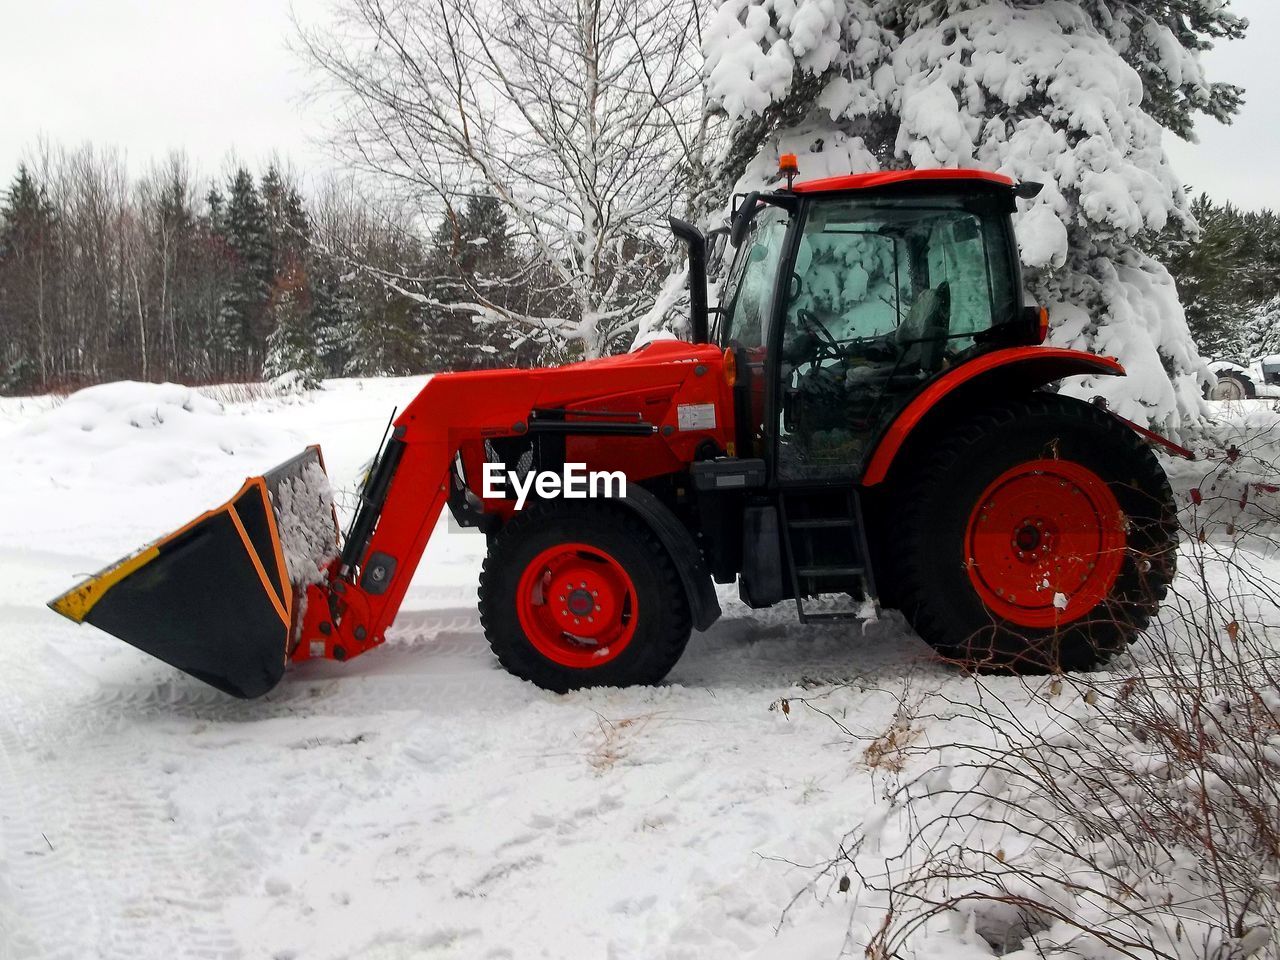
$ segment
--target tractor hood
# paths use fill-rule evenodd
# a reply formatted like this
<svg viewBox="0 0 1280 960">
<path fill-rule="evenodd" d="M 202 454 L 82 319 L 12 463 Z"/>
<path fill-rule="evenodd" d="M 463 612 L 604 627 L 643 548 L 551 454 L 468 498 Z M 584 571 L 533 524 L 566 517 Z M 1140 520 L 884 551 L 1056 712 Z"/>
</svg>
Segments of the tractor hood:
<svg viewBox="0 0 1280 960">
<path fill-rule="evenodd" d="M 690 379 L 724 385 L 722 350 L 716 346 L 676 340 L 660 340 L 651 342 L 632 352 L 576 362 L 554 367 L 517 368 L 443 373 L 433 376 L 430 382 L 439 390 L 447 383 L 449 393 L 468 393 L 473 403 L 483 394 L 485 400 L 501 398 L 500 407 L 506 412 L 516 413 L 527 402 L 525 412 L 536 407 L 573 407 L 594 399 L 633 391 L 681 384 Z M 419 415 L 420 398 L 408 407 L 398 422 L 406 426 Z"/>
</svg>

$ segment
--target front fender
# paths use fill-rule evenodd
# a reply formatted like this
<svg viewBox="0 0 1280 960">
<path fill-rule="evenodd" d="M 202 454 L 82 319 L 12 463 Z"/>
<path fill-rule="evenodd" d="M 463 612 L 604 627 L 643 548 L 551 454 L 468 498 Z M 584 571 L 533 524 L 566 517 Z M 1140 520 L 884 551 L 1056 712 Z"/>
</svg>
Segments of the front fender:
<svg viewBox="0 0 1280 960">
<path fill-rule="evenodd" d="M 696 630 L 706 630 L 720 617 L 721 612 L 711 575 L 704 562 L 697 544 L 689 530 L 659 498 L 638 484 L 627 483 L 624 497 L 611 502 L 619 504 L 633 512 L 652 529 L 673 561 L 686 593 L 693 625 Z"/>
<path fill-rule="evenodd" d="M 1002 349 L 983 354 L 949 370 L 920 390 L 885 428 L 874 444 L 861 480 L 862 486 L 873 486 L 883 481 L 905 444 L 918 433 L 922 423 L 959 403 L 994 394 L 1002 396 L 1029 391 L 1069 376 L 1086 374 L 1124 376 L 1126 371 L 1116 359 L 1071 349 L 1036 346 L 1024 346 Z"/>
</svg>

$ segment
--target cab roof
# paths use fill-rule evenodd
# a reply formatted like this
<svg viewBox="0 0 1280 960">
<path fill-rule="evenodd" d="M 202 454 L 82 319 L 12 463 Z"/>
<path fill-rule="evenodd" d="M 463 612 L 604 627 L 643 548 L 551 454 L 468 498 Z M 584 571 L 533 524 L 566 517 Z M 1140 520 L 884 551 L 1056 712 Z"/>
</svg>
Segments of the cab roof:
<svg viewBox="0 0 1280 960">
<path fill-rule="evenodd" d="M 1015 181 L 1004 175 L 983 170 L 960 168 L 936 168 L 865 173 L 831 177 L 797 182 L 791 188 L 793 192 L 802 194 L 840 192 L 876 188 L 905 182 L 918 181 L 964 180 L 994 184 L 1011 188 L 1016 186 Z"/>
</svg>

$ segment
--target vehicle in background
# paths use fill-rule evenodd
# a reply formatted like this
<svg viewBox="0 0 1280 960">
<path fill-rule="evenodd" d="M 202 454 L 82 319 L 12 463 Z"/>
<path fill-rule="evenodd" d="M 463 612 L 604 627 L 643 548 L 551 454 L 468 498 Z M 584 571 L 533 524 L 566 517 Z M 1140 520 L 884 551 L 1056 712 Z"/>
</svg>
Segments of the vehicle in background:
<svg viewBox="0 0 1280 960">
<path fill-rule="evenodd" d="M 1208 389 L 1207 399 L 1225 401 L 1264 398 L 1280 398 L 1280 353 L 1245 362 L 1226 359 L 1215 360 L 1210 363 L 1210 368 L 1216 378 L 1216 382 Z"/>
</svg>

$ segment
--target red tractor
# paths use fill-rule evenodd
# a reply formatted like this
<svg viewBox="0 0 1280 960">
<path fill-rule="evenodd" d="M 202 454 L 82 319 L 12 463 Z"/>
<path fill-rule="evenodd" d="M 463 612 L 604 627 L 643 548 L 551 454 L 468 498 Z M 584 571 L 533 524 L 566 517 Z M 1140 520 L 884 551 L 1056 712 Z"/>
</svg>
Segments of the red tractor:
<svg viewBox="0 0 1280 960">
<path fill-rule="evenodd" d="M 836 177 L 737 198 L 728 238 L 733 253 L 718 308 L 705 305 L 705 240 L 693 226 L 672 220 L 673 232 L 689 246 L 693 342 L 656 341 L 632 353 L 553 368 L 435 375 L 396 420 L 362 488 L 359 508 L 340 542 L 317 447 L 247 483 L 232 500 L 67 592 L 50 606 L 78 622 L 88 621 L 232 695 L 253 698 L 274 687 L 290 659 L 349 659 L 383 642 L 443 508 L 489 538 L 478 598 L 484 632 L 505 669 L 548 689 L 658 683 L 679 659 L 693 629 L 706 630 L 721 614 L 714 585 L 736 582 L 742 602 L 755 609 L 791 600 L 804 622 L 865 618 L 880 603 L 900 610 L 939 654 L 981 669 L 1046 671 L 1089 668 L 1119 651 L 1147 626 L 1173 579 L 1178 528 L 1169 483 L 1147 442 L 1158 439 L 1096 406 L 1044 389 L 1064 377 L 1124 375 L 1114 359 L 1044 346 L 1047 313 L 1024 305 L 1011 212 L 1038 187 L 972 170 L 919 170 Z M 540 483 L 521 510 L 514 495 L 487 491 L 481 479 L 496 468 L 513 480 L 566 471 L 566 464 L 626 475 L 623 497 L 551 497 Z"/>
</svg>

